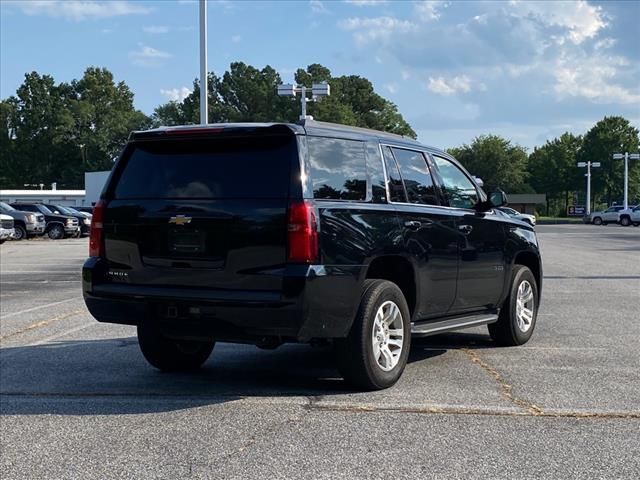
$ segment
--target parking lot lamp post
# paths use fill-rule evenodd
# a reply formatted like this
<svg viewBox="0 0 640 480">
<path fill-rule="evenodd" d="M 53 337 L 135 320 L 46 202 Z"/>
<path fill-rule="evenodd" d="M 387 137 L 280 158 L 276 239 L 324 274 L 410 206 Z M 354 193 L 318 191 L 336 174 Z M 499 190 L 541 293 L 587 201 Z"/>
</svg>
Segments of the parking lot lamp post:
<svg viewBox="0 0 640 480">
<path fill-rule="evenodd" d="M 296 97 L 296 94 L 300 93 L 301 97 L 301 114 L 299 118 L 301 120 L 313 120 L 313 117 L 306 114 L 306 103 L 309 102 L 317 101 L 322 97 L 330 95 L 330 85 L 325 82 L 314 84 L 313 83 L 311 91 L 312 95 L 311 99 L 307 99 L 306 94 L 307 94 L 307 90 L 306 86 L 295 86 L 291 84 L 282 84 L 277 86 L 277 94 L 280 96 Z"/>
<path fill-rule="evenodd" d="M 624 159 L 624 194 L 623 209 L 626 210 L 628 209 L 628 160 L 640 160 L 640 153 L 633 153 L 625 152 L 624 154 L 620 153 L 614 153 L 612 158 L 617 160 Z"/>
<path fill-rule="evenodd" d="M 200 124 L 205 125 L 208 123 L 208 89 L 207 66 L 207 0 L 199 0 L 200 26 Z"/>
<path fill-rule="evenodd" d="M 601 166 L 600 162 L 593 162 L 590 161 L 586 162 L 578 162 L 577 166 L 582 168 L 586 166 L 587 168 L 587 172 L 584 177 L 587 177 L 586 196 L 586 205 L 585 214 L 586 216 L 590 215 L 591 211 L 590 212 L 591 206 L 591 167 L 599 167 Z"/>
</svg>

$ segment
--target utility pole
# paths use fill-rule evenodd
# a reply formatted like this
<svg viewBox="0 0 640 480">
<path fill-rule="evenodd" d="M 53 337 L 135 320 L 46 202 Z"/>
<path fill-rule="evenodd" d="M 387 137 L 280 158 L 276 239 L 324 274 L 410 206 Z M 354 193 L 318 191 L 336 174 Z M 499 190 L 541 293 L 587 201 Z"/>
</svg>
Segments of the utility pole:
<svg viewBox="0 0 640 480">
<path fill-rule="evenodd" d="M 623 209 L 626 211 L 628 208 L 628 160 L 640 160 L 640 153 L 633 153 L 625 152 L 624 154 L 620 153 L 613 153 L 613 159 L 624 159 L 624 194 Z"/>
<path fill-rule="evenodd" d="M 600 167 L 602 163 L 598 162 L 593 162 L 589 161 L 587 162 L 578 162 L 577 166 L 582 168 L 587 167 L 587 173 L 584 175 L 587 177 L 586 196 L 586 205 L 585 214 L 586 216 L 590 215 L 591 211 L 591 167 Z"/>
<path fill-rule="evenodd" d="M 199 0 L 200 24 L 200 124 L 205 125 L 208 123 L 208 89 L 207 66 L 207 0 Z"/>
</svg>

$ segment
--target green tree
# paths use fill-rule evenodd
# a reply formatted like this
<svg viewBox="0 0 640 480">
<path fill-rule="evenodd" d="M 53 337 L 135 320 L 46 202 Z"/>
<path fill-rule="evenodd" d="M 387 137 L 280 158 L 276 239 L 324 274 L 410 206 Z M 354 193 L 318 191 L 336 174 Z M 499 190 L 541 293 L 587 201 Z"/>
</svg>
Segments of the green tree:
<svg viewBox="0 0 640 480">
<path fill-rule="evenodd" d="M 546 193 L 547 199 L 547 213 L 549 213 L 551 204 L 563 204 L 562 211 L 566 212 L 569 201 L 570 192 L 582 189 L 582 176 L 584 172 L 577 168 L 576 163 L 582 144 L 582 137 L 566 132 L 558 138 L 546 142 L 542 147 L 536 147 L 529 157 L 528 162 L 529 183 L 537 193 Z"/>
<path fill-rule="evenodd" d="M 483 179 L 486 190 L 500 188 L 509 193 L 523 193 L 530 192 L 531 188 L 526 182 L 528 176 L 527 169 L 527 154 L 524 148 L 496 135 L 483 135 L 475 138 L 471 144 L 456 148 L 449 149 L 448 152 L 458 160 L 474 175 Z"/>
<path fill-rule="evenodd" d="M 272 67 L 267 66 L 260 70 L 240 62 L 230 64 L 230 69 L 220 77 L 210 72 L 208 77 L 209 123 L 258 121 L 293 122 L 298 119 L 300 110 L 299 100 L 277 96 L 277 85 L 282 83 L 280 76 Z M 364 78 L 356 76 L 345 76 L 333 78 L 329 69 L 319 64 L 308 65 L 307 70 L 299 69 L 295 75 L 296 83 L 310 87 L 314 83 L 325 81 L 331 84 L 331 95 L 318 102 L 308 103 L 308 113 L 318 120 L 371 128 L 416 137 L 415 133 L 397 110 L 395 105 L 374 92 L 371 82 Z M 155 108 L 153 118 L 155 125 L 173 125 L 199 123 L 199 84 L 197 80 L 193 83 L 193 91 L 181 102 L 170 102 Z"/>
<path fill-rule="evenodd" d="M 594 170 L 592 178 L 592 189 L 595 194 L 601 195 L 609 206 L 614 200 L 622 202 L 624 178 L 624 161 L 612 159 L 612 153 L 638 152 L 640 143 L 639 130 L 631 125 L 627 119 L 617 116 L 605 117 L 595 125 L 585 134 L 583 146 L 579 155 L 579 161 L 601 162 L 601 168 Z M 629 161 L 629 199 L 636 199 L 640 198 L 640 161 Z"/>
<path fill-rule="evenodd" d="M 83 184 L 83 173 L 87 171 L 111 169 L 113 158 L 120 152 L 131 130 L 147 128 L 150 124 L 149 118 L 133 107 L 133 92 L 122 82 L 115 84 L 112 73 L 105 69 L 91 67 L 86 70 L 82 78 L 68 83 L 56 84 L 53 77 L 33 72 L 25 75 L 25 80 L 14 95 L 2 102 L 0 109 L 1 132 L 0 153 L 2 160 L 2 187 L 21 187 L 25 184 L 49 184 L 55 182 L 61 187 L 80 188 Z"/>
</svg>

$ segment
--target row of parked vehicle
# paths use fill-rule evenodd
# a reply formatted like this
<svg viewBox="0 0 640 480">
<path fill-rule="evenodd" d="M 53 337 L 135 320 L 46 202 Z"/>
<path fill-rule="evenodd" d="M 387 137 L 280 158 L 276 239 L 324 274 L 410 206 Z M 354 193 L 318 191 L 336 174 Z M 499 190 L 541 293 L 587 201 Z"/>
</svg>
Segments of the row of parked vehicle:
<svg viewBox="0 0 640 480">
<path fill-rule="evenodd" d="M 626 209 L 621 205 L 614 205 L 605 210 L 592 212 L 586 219 L 587 223 L 591 223 L 595 225 L 606 225 L 609 223 L 617 223 L 623 226 L 628 226 L 632 225 L 636 226 L 640 226 L 640 205 L 630 206 Z"/>
<path fill-rule="evenodd" d="M 54 240 L 71 237 L 78 237 L 90 234 L 91 218 L 92 218 L 91 207 L 72 207 L 54 204 L 38 203 L 10 203 L 0 202 L 0 244 L 9 239 L 16 240 L 22 240 L 45 235 L 49 238 Z"/>
</svg>

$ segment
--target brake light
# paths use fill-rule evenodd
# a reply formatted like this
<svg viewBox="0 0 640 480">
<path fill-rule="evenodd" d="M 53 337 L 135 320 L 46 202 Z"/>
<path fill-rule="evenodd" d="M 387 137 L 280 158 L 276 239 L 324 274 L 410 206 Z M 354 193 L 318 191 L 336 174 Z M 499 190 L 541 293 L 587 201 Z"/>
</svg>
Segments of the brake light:
<svg viewBox="0 0 640 480">
<path fill-rule="evenodd" d="M 100 199 L 94 207 L 92 216 L 89 247 L 89 257 L 104 257 L 105 255 L 103 232 L 103 226 L 104 212 L 106 205 L 104 201 Z"/>
<path fill-rule="evenodd" d="M 299 201 L 301 202 L 290 203 L 288 211 L 288 261 L 294 263 L 315 263 L 318 259 L 318 237 L 316 216 L 314 208 L 311 202 L 307 201 Z"/>
</svg>

